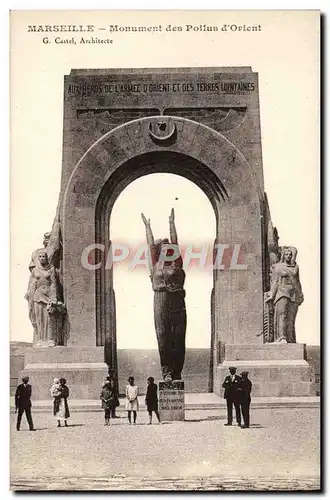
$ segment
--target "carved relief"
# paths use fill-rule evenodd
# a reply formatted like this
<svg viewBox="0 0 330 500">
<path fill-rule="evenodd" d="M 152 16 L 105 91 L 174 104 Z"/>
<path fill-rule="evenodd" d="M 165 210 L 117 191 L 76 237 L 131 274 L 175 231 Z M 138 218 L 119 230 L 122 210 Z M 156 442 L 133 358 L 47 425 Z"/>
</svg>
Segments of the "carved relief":
<svg viewBox="0 0 330 500">
<path fill-rule="evenodd" d="M 215 107 L 205 108 L 207 107 L 199 108 L 173 108 L 166 108 L 163 115 L 170 115 L 189 119 L 203 124 L 219 132 L 222 132 L 230 130 L 241 125 L 245 117 L 247 109 L 246 107 Z"/>
<path fill-rule="evenodd" d="M 158 117 L 150 121 L 148 129 L 149 130 L 149 134 L 151 138 L 155 143 L 159 144 L 168 145 L 168 143 L 174 141 L 176 138 L 176 125 L 172 118 L 170 118 L 163 116 L 165 117 Z"/>
</svg>

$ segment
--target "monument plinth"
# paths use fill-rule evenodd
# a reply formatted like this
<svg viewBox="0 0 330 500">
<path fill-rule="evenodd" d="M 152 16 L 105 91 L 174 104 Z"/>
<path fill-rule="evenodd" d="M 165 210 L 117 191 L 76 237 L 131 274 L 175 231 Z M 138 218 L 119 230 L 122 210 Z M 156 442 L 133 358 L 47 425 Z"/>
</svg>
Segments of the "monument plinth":
<svg viewBox="0 0 330 500">
<path fill-rule="evenodd" d="M 108 374 L 108 368 L 104 361 L 104 349 L 101 347 L 94 347 L 86 346 L 84 347 L 59 346 L 50 348 L 35 348 L 30 350 L 25 356 L 24 370 L 21 372 L 21 376 L 29 376 L 33 389 L 33 399 L 38 400 L 45 400 L 50 398 L 50 387 L 54 378 L 65 378 L 70 391 L 70 398 L 79 400 L 84 399 L 98 399 L 100 395 L 100 391 L 102 383 Z"/>
<path fill-rule="evenodd" d="M 217 373 L 216 380 L 220 382 L 215 386 L 215 393 L 222 396 L 223 390 L 221 384 L 228 372 L 229 366 L 236 366 L 238 375 L 243 371 L 248 371 L 250 379 L 253 385 L 253 397 L 300 397 L 313 395 L 314 385 L 314 374 L 313 369 L 306 360 L 306 346 L 303 344 L 282 344 L 271 343 L 273 344 L 253 345 L 225 345 L 224 349 L 222 362 L 216 367 Z"/>
<path fill-rule="evenodd" d="M 166 381 L 159 382 L 159 410 L 161 421 L 183 421 L 185 417 L 184 398 L 184 381 L 180 380 L 181 381 L 176 381 L 164 382 Z"/>
</svg>

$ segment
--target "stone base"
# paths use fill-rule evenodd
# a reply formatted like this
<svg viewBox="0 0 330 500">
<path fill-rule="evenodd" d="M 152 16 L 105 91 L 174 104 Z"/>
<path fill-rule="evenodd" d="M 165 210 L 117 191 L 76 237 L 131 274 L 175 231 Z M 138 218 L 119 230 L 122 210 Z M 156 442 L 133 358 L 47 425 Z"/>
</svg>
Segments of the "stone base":
<svg viewBox="0 0 330 500">
<path fill-rule="evenodd" d="M 165 382 L 166 381 L 159 382 L 159 409 L 161 421 L 183 421 L 185 417 L 184 389 L 184 382 L 180 380 L 181 381 L 177 381 Z"/>
<path fill-rule="evenodd" d="M 250 379 L 252 383 L 252 397 L 298 397 L 311 396 L 315 395 L 315 380 L 313 368 L 309 365 L 305 359 L 306 348 L 305 344 L 264 344 L 262 345 L 225 345 L 225 350 L 222 363 L 215 368 L 215 382 L 214 392 L 219 395 L 223 395 L 222 383 L 226 375 L 229 375 L 229 366 L 236 366 L 238 375 L 243 371 L 248 371 Z"/>
<path fill-rule="evenodd" d="M 50 399 L 50 389 L 54 378 L 65 378 L 70 391 L 70 399 L 99 399 L 101 387 L 104 380 L 108 373 L 108 368 L 104 361 L 104 347 L 64 347 L 60 346 L 51 348 L 34 348 L 25 355 L 24 369 L 20 373 L 20 378 L 25 375 L 29 376 L 32 387 L 32 400 L 43 400 Z"/>
</svg>

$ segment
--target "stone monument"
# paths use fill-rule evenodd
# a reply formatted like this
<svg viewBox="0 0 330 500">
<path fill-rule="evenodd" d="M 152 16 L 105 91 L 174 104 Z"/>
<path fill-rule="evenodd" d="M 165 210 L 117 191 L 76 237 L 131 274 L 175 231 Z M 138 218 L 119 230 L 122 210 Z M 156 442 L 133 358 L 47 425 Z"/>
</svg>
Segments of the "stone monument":
<svg viewBox="0 0 330 500">
<path fill-rule="evenodd" d="M 25 358 L 25 369 L 34 387 L 34 398 L 47 399 L 50 382 L 56 376 L 65 376 L 73 398 L 98 399 L 100 386 L 108 372 L 118 377 L 116 333 L 116 303 L 111 270 L 104 264 L 111 247 L 109 222 L 115 201 L 126 186 L 143 175 L 160 172 L 174 173 L 185 177 L 201 188 L 210 200 L 216 216 L 214 253 L 221 244 L 240 244 L 243 262 L 229 269 L 213 268 L 213 288 L 210 298 L 211 338 L 210 389 L 222 396 L 221 384 L 230 364 L 249 371 L 253 384 L 255 396 L 306 396 L 312 393 L 313 374 L 305 358 L 305 346 L 292 342 L 285 343 L 273 342 L 277 330 L 273 321 L 282 314 L 276 307 L 281 300 L 284 308 L 289 307 L 293 318 L 297 307 L 273 295 L 270 301 L 271 280 L 285 267 L 293 268 L 281 262 L 264 187 L 261 146 L 258 75 L 249 67 L 227 67 L 222 68 L 120 69 L 76 69 L 64 77 L 63 162 L 58 209 L 51 235 L 55 251 L 52 258 L 47 250 L 48 262 L 57 269 L 63 289 L 62 299 L 66 312 L 65 345 L 35 348 Z M 281 327 L 293 338 L 292 327 Z M 179 376 L 171 372 L 171 379 Z"/>
<path fill-rule="evenodd" d="M 150 276 L 154 293 L 154 319 L 162 373 L 164 381 L 159 383 L 160 409 L 161 419 L 182 420 L 184 417 L 184 384 L 181 378 L 185 355 L 186 315 L 184 283 L 185 279 L 185 272 L 183 268 L 183 262 L 178 245 L 178 238 L 176 229 L 174 209 L 173 207 L 169 218 L 170 234 L 170 243 L 167 238 L 154 241 L 150 220 L 141 214 L 146 230 L 146 236 L 149 249 Z M 180 389 L 178 393 L 177 386 L 179 381 Z"/>
</svg>

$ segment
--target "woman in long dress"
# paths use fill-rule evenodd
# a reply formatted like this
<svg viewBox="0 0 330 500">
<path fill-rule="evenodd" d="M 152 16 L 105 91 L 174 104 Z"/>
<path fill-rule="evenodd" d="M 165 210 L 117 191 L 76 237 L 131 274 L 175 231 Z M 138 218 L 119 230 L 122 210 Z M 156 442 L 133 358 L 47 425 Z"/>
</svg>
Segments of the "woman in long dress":
<svg viewBox="0 0 330 500">
<path fill-rule="evenodd" d="M 125 409 L 128 413 L 128 420 L 130 425 L 131 423 L 131 414 L 133 411 L 133 423 L 136 424 L 137 412 L 139 409 L 138 395 L 139 395 L 138 387 L 134 383 L 134 377 L 130 376 L 128 379 L 129 384 L 126 387 L 126 396 Z"/>
<path fill-rule="evenodd" d="M 184 282 L 185 278 L 182 259 L 179 251 L 177 235 L 174 218 L 174 208 L 169 218 L 171 246 L 168 239 L 154 240 L 150 221 L 141 213 L 142 219 L 145 225 L 147 242 L 150 248 L 151 260 L 151 278 L 154 295 L 154 320 L 163 377 L 164 381 L 181 380 L 181 373 L 183 368 L 185 355 L 186 315 Z M 174 255 L 174 247 L 178 255 Z M 170 257 L 165 261 L 165 256 Z"/>
<path fill-rule="evenodd" d="M 285 247 L 282 251 L 280 262 L 272 266 L 271 287 L 268 297 L 266 298 L 266 302 L 273 301 L 274 305 L 274 341 L 279 342 L 296 343 L 295 321 L 298 309 L 304 299 L 299 276 L 299 268 L 296 260 L 297 250 L 293 247 Z"/>
<path fill-rule="evenodd" d="M 69 396 L 69 390 L 67 386 L 66 385 L 66 379 L 61 377 L 60 382 L 60 392 L 61 390 L 60 400 L 56 408 L 56 411 L 54 417 L 57 421 L 58 423 L 58 427 L 61 427 L 61 422 L 64 421 L 64 426 L 68 427 L 67 420 L 70 416 L 69 408 L 67 400 Z"/>
</svg>

